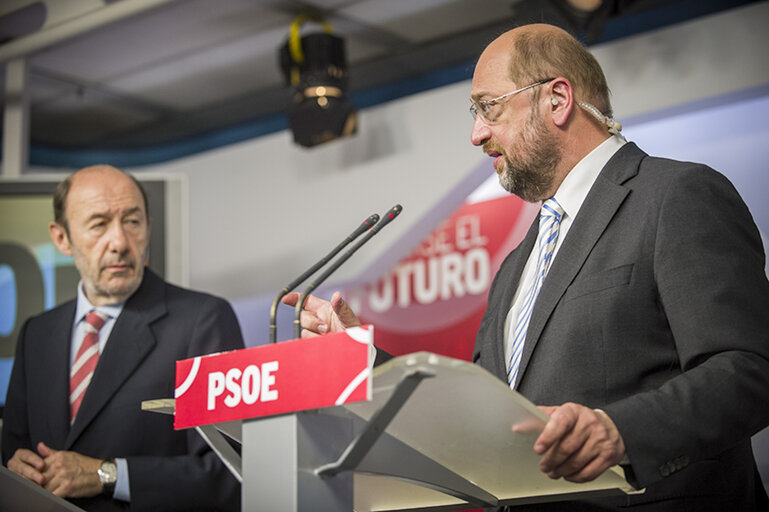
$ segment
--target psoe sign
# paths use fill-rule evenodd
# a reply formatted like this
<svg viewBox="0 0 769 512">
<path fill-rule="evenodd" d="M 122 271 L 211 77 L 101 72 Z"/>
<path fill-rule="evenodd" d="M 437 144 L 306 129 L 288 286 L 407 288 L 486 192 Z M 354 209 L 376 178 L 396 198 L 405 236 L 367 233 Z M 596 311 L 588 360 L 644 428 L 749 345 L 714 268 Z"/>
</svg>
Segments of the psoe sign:
<svg viewBox="0 0 769 512">
<path fill-rule="evenodd" d="M 371 399 L 371 374 L 373 363 L 373 326 L 365 326 L 316 338 L 295 340 L 177 361 L 175 381 L 175 411 L 174 428 L 181 429 L 201 425 L 273 415 L 337 405 Z"/>
</svg>

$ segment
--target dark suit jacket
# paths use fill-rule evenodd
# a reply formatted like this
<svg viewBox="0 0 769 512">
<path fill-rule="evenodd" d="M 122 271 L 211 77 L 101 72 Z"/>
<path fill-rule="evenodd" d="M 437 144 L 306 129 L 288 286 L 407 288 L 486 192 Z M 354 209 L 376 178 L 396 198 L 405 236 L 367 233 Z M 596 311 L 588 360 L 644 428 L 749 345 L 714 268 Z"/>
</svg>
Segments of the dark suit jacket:
<svg viewBox="0 0 769 512">
<path fill-rule="evenodd" d="M 171 416 L 141 411 L 143 400 L 174 397 L 175 361 L 209 353 L 242 348 L 243 340 L 237 320 L 229 304 L 222 299 L 172 286 L 146 269 L 143 282 L 135 294 L 129 298 L 115 324 L 98 364 L 72 428 L 69 424 L 68 391 L 70 344 L 75 305 L 72 301 L 28 320 L 20 334 L 5 407 L 2 437 L 2 453 L 4 464 L 18 448 L 34 449 L 40 440 L 55 449 L 75 451 L 96 458 L 118 457 L 127 458 L 132 510 L 187 510 L 210 509 L 232 510 L 239 508 L 240 488 L 236 481 L 194 430 L 174 431 Z M 106 497 L 71 501 L 83 508 L 96 511 L 121 510 L 126 504 Z"/>
<path fill-rule="evenodd" d="M 630 482 L 648 489 L 644 495 L 603 502 L 609 504 L 652 503 L 653 510 L 687 510 L 684 501 L 694 510 L 754 510 L 756 499 L 764 500 L 748 438 L 769 423 L 769 294 L 762 243 L 749 211 L 731 184 L 721 175 L 705 166 L 649 157 L 632 143 L 621 148 L 602 170 L 566 236 L 537 298 L 524 347 L 517 390 L 538 405 L 558 405 L 570 401 L 607 411 L 624 438 L 631 466 L 627 471 Z M 536 221 L 522 243 L 503 263 L 491 287 L 487 310 L 477 337 L 474 360 L 504 380 L 504 322 L 524 266 L 538 234 Z"/>
</svg>

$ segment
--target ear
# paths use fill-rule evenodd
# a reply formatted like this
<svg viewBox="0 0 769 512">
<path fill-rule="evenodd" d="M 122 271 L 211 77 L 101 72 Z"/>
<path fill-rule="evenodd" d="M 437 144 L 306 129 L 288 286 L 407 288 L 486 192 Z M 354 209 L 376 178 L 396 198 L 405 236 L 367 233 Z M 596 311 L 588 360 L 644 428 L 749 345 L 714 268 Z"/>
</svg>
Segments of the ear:
<svg viewBox="0 0 769 512">
<path fill-rule="evenodd" d="M 565 126 L 571 114 L 574 104 L 573 88 L 569 80 L 563 77 L 558 77 L 551 82 L 550 93 L 547 102 L 552 119 L 555 125 L 561 128 Z"/>
<path fill-rule="evenodd" d="M 72 256 L 73 254 L 69 237 L 65 228 L 61 225 L 55 222 L 51 222 L 49 225 L 49 233 L 52 240 L 55 245 L 60 252 L 68 256 Z"/>
<path fill-rule="evenodd" d="M 147 244 L 145 257 L 144 266 L 148 266 L 150 259 L 150 251 L 151 229 L 152 220 L 149 216 L 147 219 Z"/>
</svg>

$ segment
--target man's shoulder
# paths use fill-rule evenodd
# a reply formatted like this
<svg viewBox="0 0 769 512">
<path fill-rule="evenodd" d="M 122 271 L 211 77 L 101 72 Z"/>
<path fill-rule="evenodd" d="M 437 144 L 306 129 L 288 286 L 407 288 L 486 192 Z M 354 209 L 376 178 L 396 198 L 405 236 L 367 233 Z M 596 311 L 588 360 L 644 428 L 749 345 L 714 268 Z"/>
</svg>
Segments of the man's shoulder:
<svg viewBox="0 0 769 512">
<path fill-rule="evenodd" d="M 678 160 L 661 156 L 647 155 L 642 161 L 642 167 L 648 169 L 660 169 L 666 172 L 684 173 L 691 172 L 719 173 L 705 164 L 701 163 L 682 160 Z"/>
<path fill-rule="evenodd" d="M 686 197 L 690 196 L 711 195 L 715 190 L 719 196 L 724 194 L 730 198 L 739 195 L 731 181 L 722 173 L 706 164 L 702 163 L 650 156 L 643 161 L 639 172 L 640 180 L 667 197 L 681 196 Z"/>
<path fill-rule="evenodd" d="M 57 332 L 66 332 L 71 328 L 75 312 L 75 300 L 70 300 L 51 309 L 47 310 L 26 318 L 19 334 L 19 339 L 25 337 L 29 340 L 47 340 Z"/>
<path fill-rule="evenodd" d="M 125 307 L 132 312 L 141 311 L 143 320 L 150 322 L 162 322 L 166 327 L 170 326 L 176 337 L 185 337 L 185 344 L 189 342 L 188 336 L 195 337 L 202 333 L 206 340 L 207 346 L 194 348 L 193 352 L 205 353 L 242 348 L 243 342 L 236 314 L 228 301 L 209 293 L 193 290 L 169 283 L 149 270 L 137 295 L 131 298 Z"/>
<path fill-rule="evenodd" d="M 167 281 L 150 271 L 146 271 L 145 284 L 142 296 L 156 300 L 163 299 L 168 307 L 172 308 L 176 306 L 187 308 L 204 307 L 208 307 L 225 305 L 229 308 L 229 304 L 225 299 L 206 292 L 190 289 L 173 284 Z"/>
<path fill-rule="evenodd" d="M 694 162 L 647 154 L 633 143 L 628 143 L 620 149 L 607 167 L 605 176 L 612 180 L 621 183 L 632 183 L 634 187 L 648 188 L 659 191 L 664 191 L 678 182 L 688 182 L 694 180 L 711 183 L 719 185 L 728 184 L 729 180 L 720 172 L 703 163 Z"/>
<path fill-rule="evenodd" d="M 213 294 L 202 291 L 186 288 L 165 282 L 167 299 L 173 301 L 180 301 L 199 304 L 223 303 L 228 304 L 226 300 Z"/>
<path fill-rule="evenodd" d="M 679 160 L 668 157 L 648 154 L 634 143 L 626 143 L 617 153 L 619 156 L 618 161 L 625 163 L 629 161 L 634 163 L 638 161 L 642 172 L 661 172 L 667 174 L 674 175 L 678 173 L 702 173 L 716 175 L 722 174 L 703 163 Z"/>
<path fill-rule="evenodd" d="M 72 299 L 54 307 L 32 316 L 28 318 L 27 322 L 30 324 L 49 324 L 58 321 L 63 317 L 70 316 L 71 318 L 74 314 L 76 301 Z"/>
</svg>

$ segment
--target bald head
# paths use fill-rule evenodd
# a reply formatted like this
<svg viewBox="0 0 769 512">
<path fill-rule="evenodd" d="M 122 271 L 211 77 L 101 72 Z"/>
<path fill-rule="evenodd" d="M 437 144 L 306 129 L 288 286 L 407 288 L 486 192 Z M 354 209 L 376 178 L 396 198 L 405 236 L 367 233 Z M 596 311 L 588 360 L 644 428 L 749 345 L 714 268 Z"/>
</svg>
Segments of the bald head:
<svg viewBox="0 0 769 512">
<path fill-rule="evenodd" d="M 502 66 L 507 70 L 509 79 L 520 87 L 546 78 L 565 77 L 571 82 L 577 101 L 585 101 L 594 105 L 607 116 L 612 116 L 609 92 L 605 77 L 597 61 L 580 42 L 575 39 L 567 32 L 555 26 L 543 24 L 533 24 L 521 26 L 506 32 L 489 44 L 480 57 L 477 69 L 488 68 Z M 489 66 L 493 60 L 493 66 Z"/>
<path fill-rule="evenodd" d="M 148 218 L 149 216 L 148 201 L 146 192 L 140 183 L 131 175 L 123 171 L 112 166 L 100 164 L 86 167 L 75 172 L 58 184 L 54 192 L 53 199 L 54 221 L 63 227 L 68 231 L 68 226 L 66 214 L 67 198 L 74 181 L 79 177 L 91 176 L 96 175 L 110 176 L 118 178 L 124 177 L 130 179 L 141 194 L 144 203 L 145 213 Z"/>
</svg>

